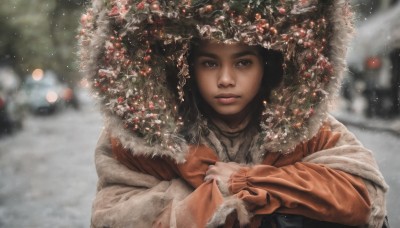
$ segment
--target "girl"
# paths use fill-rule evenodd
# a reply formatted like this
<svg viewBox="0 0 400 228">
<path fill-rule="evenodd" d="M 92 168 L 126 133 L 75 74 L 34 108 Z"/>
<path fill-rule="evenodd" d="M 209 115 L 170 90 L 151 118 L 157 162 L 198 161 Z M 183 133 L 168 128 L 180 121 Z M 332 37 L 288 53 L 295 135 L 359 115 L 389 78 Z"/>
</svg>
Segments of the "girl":
<svg viewBox="0 0 400 228">
<path fill-rule="evenodd" d="M 298 227 L 382 227 L 386 213 L 385 202 L 386 184 L 370 151 L 364 148 L 344 126 L 327 114 L 327 106 L 337 90 L 343 70 L 346 45 L 351 30 L 350 11 L 347 3 L 341 0 L 327 1 L 282 1 L 194 0 L 190 1 L 122 0 L 93 0 L 93 6 L 81 17 L 82 28 L 80 36 L 82 67 L 88 76 L 104 114 L 106 127 L 98 143 L 95 160 L 99 178 L 97 194 L 93 204 L 92 227 Z"/>
</svg>

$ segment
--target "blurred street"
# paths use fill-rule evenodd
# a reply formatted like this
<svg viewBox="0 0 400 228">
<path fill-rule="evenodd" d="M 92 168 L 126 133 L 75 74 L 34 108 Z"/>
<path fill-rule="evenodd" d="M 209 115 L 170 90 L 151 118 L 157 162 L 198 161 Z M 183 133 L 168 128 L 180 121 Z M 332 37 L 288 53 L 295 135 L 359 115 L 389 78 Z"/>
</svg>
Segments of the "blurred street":
<svg viewBox="0 0 400 228">
<path fill-rule="evenodd" d="M 89 227 L 90 221 L 91 202 L 95 194 L 96 183 L 97 179 L 93 161 L 95 145 L 102 127 L 99 112 L 94 107 L 83 103 L 80 110 L 69 109 L 51 116 L 28 116 L 24 124 L 24 129 L 11 136 L 4 136 L 0 138 L 0 227 L 8 228 L 65 227 Z"/>
<path fill-rule="evenodd" d="M 0 227 L 9 228 L 64 227 L 89 227 L 90 221 L 91 202 L 95 194 L 96 180 L 97 179 L 94 166 L 93 155 L 97 138 L 102 128 L 101 118 L 98 110 L 86 101 L 78 111 L 70 109 L 52 116 L 29 116 L 22 131 L 18 132 L 13 135 L 0 138 Z M 392 227 L 400 227 L 400 219 L 397 215 L 400 211 L 400 204 L 398 196 L 400 189 L 400 169 L 399 136 L 379 129 L 375 130 L 371 128 L 364 129 L 358 121 L 357 127 L 350 126 L 350 130 L 355 133 L 365 146 L 373 150 L 382 171 L 391 188 L 389 193 L 388 202 L 389 220 Z"/>
</svg>

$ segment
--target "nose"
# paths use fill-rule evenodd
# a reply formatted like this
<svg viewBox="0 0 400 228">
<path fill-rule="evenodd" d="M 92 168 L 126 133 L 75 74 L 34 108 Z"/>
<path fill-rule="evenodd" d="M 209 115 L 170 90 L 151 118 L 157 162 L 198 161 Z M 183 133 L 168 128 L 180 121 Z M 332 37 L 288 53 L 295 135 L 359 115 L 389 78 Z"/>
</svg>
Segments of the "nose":
<svg viewBox="0 0 400 228">
<path fill-rule="evenodd" d="M 217 84 L 219 88 L 228 87 L 234 87 L 236 83 L 234 72 L 229 66 L 225 66 L 223 67 L 222 67 L 219 73 L 218 81 Z"/>
</svg>

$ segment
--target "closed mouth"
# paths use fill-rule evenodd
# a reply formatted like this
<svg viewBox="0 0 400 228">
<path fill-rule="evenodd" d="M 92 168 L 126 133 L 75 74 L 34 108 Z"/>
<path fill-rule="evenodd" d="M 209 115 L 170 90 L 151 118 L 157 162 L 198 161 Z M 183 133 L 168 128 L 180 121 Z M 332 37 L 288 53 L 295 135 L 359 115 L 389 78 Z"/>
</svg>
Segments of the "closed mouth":
<svg viewBox="0 0 400 228">
<path fill-rule="evenodd" d="M 219 104 L 224 105 L 231 105 L 236 103 L 240 97 L 239 95 L 231 94 L 220 94 L 214 97 Z"/>
<path fill-rule="evenodd" d="M 218 99 L 221 98 L 239 98 L 240 96 L 239 95 L 231 94 L 220 94 L 214 97 Z"/>
</svg>

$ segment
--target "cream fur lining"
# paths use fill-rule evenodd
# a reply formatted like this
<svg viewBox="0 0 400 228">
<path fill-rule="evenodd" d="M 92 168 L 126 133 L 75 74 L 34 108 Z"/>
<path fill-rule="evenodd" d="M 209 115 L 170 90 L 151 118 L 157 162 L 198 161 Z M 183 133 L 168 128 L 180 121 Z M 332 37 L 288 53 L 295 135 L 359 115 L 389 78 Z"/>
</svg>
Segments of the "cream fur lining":
<svg viewBox="0 0 400 228">
<path fill-rule="evenodd" d="M 164 157 L 168 157 L 174 160 L 178 163 L 182 163 L 185 162 L 185 157 L 188 150 L 188 146 L 186 142 L 183 138 L 176 137 L 175 140 L 176 140 L 174 144 L 175 146 L 174 150 L 166 150 L 158 144 L 152 145 L 154 146 L 149 146 L 146 141 L 142 138 L 136 137 L 122 126 L 122 122 L 118 119 L 114 117 L 109 117 L 107 121 L 105 121 L 110 132 L 113 137 L 117 138 L 124 147 L 131 150 L 135 155 L 142 155 L 152 157 L 157 156 Z M 171 152 L 175 151 L 176 153 Z"/>
<path fill-rule="evenodd" d="M 220 226 L 224 224 L 228 215 L 236 211 L 238 220 L 241 227 L 242 227 L 250 223 L 250 219 L 252 216 L 248 211 L 245 204 L 242 200 L 235 197 L 236 196 L 232 196 L 225 199 L 223 203 L 217 210 L 213 216 L 210 220 L 207 225 L 207 228 L 212 228 Z"/>
</svg>

